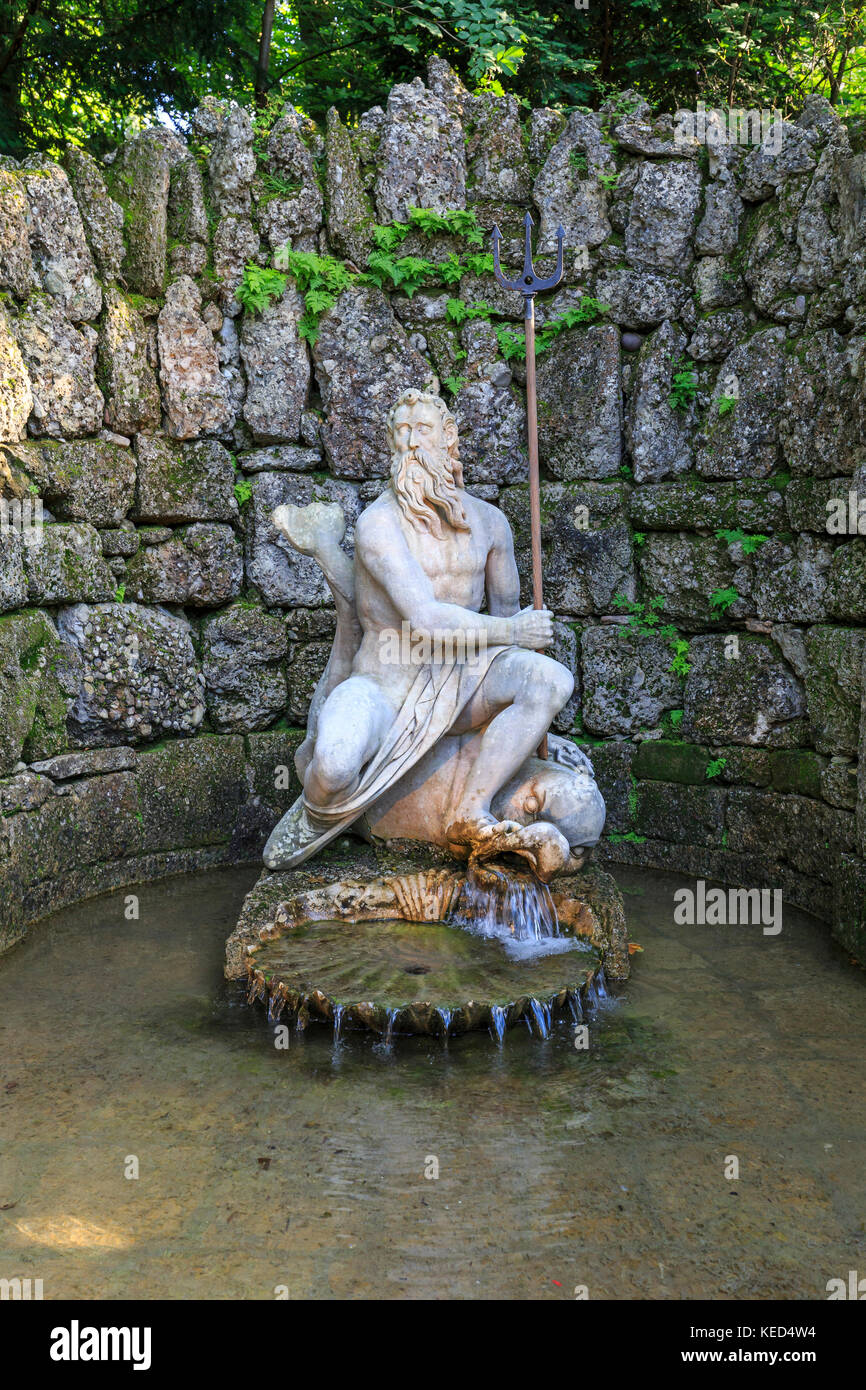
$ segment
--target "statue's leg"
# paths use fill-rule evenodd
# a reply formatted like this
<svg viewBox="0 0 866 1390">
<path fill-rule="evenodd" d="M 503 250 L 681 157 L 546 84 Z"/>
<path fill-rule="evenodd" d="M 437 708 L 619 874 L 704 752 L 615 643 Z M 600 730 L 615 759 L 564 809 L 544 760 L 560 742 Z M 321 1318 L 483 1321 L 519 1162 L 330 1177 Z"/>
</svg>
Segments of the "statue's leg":
<svg viewBox="0 0 866 1390">
<path fill-rule="evenodd" d="M 339 802 L 351 794 L 359 781 L 362 770 L 378 750 L 395 718 L 395 709 L 376 683 L 362 676 L 352 676 L 337 686 L 326 699 L 320 710 L 316 732 L 315 749 L 304 780 L 304 799 L 313 807 L 325 807 Z"/>
<path fill-rule="evenodd" d="M 496 658 L 477 692 L 452 731 L 458 733 L 485 726 L 476 759 L 467 777 L 460 802 L 453 810 L 451 821 L 455 829 L 495 823 L 490 807 L 492 798 L 536 749 L 554 717 L 570 698 L 573 690 L 573 677 L 565 667 L 551 658 L 535 651 L 510 649 Z"/>
</svg>

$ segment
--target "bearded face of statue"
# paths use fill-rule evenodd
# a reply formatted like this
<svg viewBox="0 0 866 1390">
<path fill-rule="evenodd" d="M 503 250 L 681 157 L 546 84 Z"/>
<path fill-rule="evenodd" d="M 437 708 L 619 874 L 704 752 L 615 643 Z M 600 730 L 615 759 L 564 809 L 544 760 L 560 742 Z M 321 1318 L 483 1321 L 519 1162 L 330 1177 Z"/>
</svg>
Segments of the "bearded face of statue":
<svg viewBox="0 0 866 1390">
<path fill-rule="evenodd" d="M 434 400 L 412 393 L 415 398 L 397 404 L 390 421 L 389 436 L 392 448 L 391 479 L 396 498 L 403 514 L 415 529 L 428 532 L 441 539 L 443 520 L 454 529 L 470 530 L 461 499 L 462 473 L 457 455 L 457 433 L 453 420 L 446 421 L 440 408 Z"/>
</svg>

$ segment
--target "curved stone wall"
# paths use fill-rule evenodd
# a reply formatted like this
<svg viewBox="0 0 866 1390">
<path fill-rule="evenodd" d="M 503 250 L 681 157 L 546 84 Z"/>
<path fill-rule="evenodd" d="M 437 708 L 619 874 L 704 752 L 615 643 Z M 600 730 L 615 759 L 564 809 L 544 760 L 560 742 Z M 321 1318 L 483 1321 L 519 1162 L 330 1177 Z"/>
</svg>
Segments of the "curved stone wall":
<svg viewBox="0 0 866 1390">
<path fill-rule="evenodd" d="M 519 299 L 498 289 L 485 258 L 493 220 L 503 229 L 503 259 L 520 264 L 524 213 L 538 222 L 540 268 L 548 266 L 558 223 L 566 228 L 567 281 L 540 309 L 539 384 L 546 597 L 557 616 L 557 654 L 576 674 L 576 696 L 557 724 L 591 755 L 611 813 L 602 857 L 784 889 L 787 899 L 822 915 L 854 953 L 864 949 L 866 794 L 858 773 L 864 655 L 866 339 L 866 160 L 821 98 L 762 145 L 674 138 L 684 127 L 625 93 L 597 113 L 522 112 L 512 97 L 470 96 L 439 59 L 426 79 L 399 86 L 350 131 L 333 114 L 321 133 L 287 110 L 274 121 L 213 100 L 198 111 L 189 143 L 160 127 L 133 138 L 101 166 L 75 148 L 60 165 L 39 157 L 0 165 L 0 933 L 7 944 L 38 914 L 91 892 L 190 866 L 255 859 L 278 813 L 293 799 L 292 752 L 334 630 L 327 592 L 314 564 L 282 547 L 267 518 L 277 503 L 338 499 L 351 521 L 386 483 L 383 413 L 405 385 L 435 382 L 457 414 L 467 483 L 510 517 L 528 590 L 528 522 Z M 327 259 L 293 259 L 255 306 L 255 267 L 287 266 L 284 248 Z"/>
</svg>

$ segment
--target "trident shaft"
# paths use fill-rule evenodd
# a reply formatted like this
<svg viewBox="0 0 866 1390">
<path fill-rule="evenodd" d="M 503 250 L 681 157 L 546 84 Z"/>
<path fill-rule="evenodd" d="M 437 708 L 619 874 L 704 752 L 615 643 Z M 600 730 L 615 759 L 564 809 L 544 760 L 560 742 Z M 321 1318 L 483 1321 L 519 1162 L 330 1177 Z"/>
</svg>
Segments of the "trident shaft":
<svg viewBox="0 0 866 1390">
<path fill-rule="evenodd" d="M 527 418 L 533 597 L 534 608 L 543 608 L 540 491 L 535 356 L 535 321 L 534 298 L 540 292 L 556 288 L 563 278 L 563 253 L 564 231 L 561 225 L 557 229 L 557 261 L 555 273 L 546 279 L 535 274 L 532 262 L 531 236 L 533 223 L 528 211 L 524 219 L 525 233 L 525 249 L 523 270 L 520 278 L 512 281 L 506 279 L 501 272 L 499 249 L 502 236 L 497 224 L 492 228 L 492 244 L 495 278 L 504 289 L 522 292 L 524 299 Z M 546 735 L 539 749 L 539 756 L 547 758 L 547 740 Z"/>
</svg>

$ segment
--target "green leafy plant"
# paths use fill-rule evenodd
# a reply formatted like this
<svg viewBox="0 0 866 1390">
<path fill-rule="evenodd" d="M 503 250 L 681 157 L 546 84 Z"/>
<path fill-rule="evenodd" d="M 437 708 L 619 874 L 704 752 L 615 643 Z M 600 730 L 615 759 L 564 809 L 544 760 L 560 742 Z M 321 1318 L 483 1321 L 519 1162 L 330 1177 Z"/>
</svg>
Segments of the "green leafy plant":
<svg viewBox="0 0 866 1390">
<path fill-rule="evenodd" d="M 124 601 L 126 589 L 126 585 L 125 582 L 121 582 L 117 587 L 114 594 L 114 598 L 116 602 L 121 603 Z"/>
<path fill-rule="evenodd" d="M 460 209 L 450 210 L 441 215 L 431 209 L 408 208 L 410 223 L 421 231 L 427 238 L 440 233 L 465 236 L 470 245 L 481 246 L 484 241 L 483 231 L 478 223 L 474 209 L 464 210 Z"/>
<path fill-rule="evenodd" d="M 600 173 L 597 176 L 597 182 L 608 191 L 612 191 L 616 189 L 619 177 L 619 173 L 612 173 L 608 174 Z"/>
<path fill-rule="evenodd" d="M 305 313 L 298 322 L 298 334 L 311 343 L 316 341 L 319 331 L 319 321 L 322 315 L 333 306 L 339 293 L 357 281 L 359 276 L 350 270 L 344 262 L 332 257 L 324 257 L 312 252 L 293 251 L 287 242 L 276 254 L 275 260 L 280 267 L 287 270 L 294 278 L 298 289 L 305 301 Z"/>
<path fill-rule="evenodd" d="M 653 596 L 646 602 L 630 600 L 620 592 L 613 596 L 612 603 L 614 607 L 627 611 L 630 616 L 629 627 L 644 635 L 657 636 L 668 642 L 672 652 L 672 659 L 668 669 L 684 680 L 692 666 L 688 660 L 689 642 L 680 637 L 674 625 L 662 622 L 662 614 L 665 602 L 663 596 Z"/>
<path fill-rule="evenodd" d="M 580 174 L 586 173 L 588 169 L 588 160 L 586 155 L 573 147 L 569 155 L 568 161 L 570 166 Z"/>
<path fill-rule="evenodd" d="M 722 417 L 734 410 L 738 400 L 734 397 L 723 395 L 719 397 L 717 404 L 718 416 Z"/>
<path fill-rule="evenodd" d="M 410 224 L 396 223 L 385 225 L 375 225 L 372 230 L 373 241 L 377 249 L 390 252 L 399 247 L 408 235 L 410 230 Z"/>
<path fill-rule="evenodd" d="M 646 538 L 646 533 L 638 532 L 633 532 L 633 540 L 635 545 L 640 548 L 645 544 Z"/>
<path fill-rule="evenodd" d="M 673 709 L 668 712 L 670 723 L 673 729 L 678 729 L 682 723 L 684 715 L 684 709 Z"/>
<path fill-rule="evenodd" d="M 758 533 L 749 534 L 739 529 L 729 529 L 721 528 L 716 531 L 716 537 L 730 544 L 739 544 L 744 554 L 748 555 L 753 553 L 770 538 L 766 535 Z"/>
<path fill-rule="evenodd" d="M 716 589 L 709 597 L 710 606 L 715 610 L 714 616 L 720 616 L 728 610 L 740 597 L 739 593 L 734 587 Z"/>
<path fill-rule="evenodd" d="M 453 298 L 448 300 L 446 307 L 446 318 L 459 326 L 468 321 L 483 318 L 488 318 L 492 310 L 483 300 L 470 305 L 458 298 Z"/>
<path fill-rule="evenodd" d="M 298 181 L 290 181 L 272 173 L 268 172 L 261 175 L 261 180 L 264 191 L 264 195 L 259 202 L 267 202 L 277 198 L 286 198 L 294 196 L 302 190 L 302 184 Z"/>
<path fill-rule="evenodd" d="M 686 412 L 694 400 L 698 390 L 698 380 L 696 370 L 686 360 L 681 358 L 676 364 L 676 369 L 672 377 L 668 402 L 671 408 L 678 411 Z"/>
<path fill-rule="evenodd" d="M 646 837 L 640 835 L 633 831 L 626 832 L 611 832 L 607 837 L 610 843 L 616 843 L 627 842 L 629 843 L 640 844 L 646 842 Z"/>
<path fill-rule="evenodd" d="M 389 284 L 411 298 L 425 281 L 436 275 L 437 269 L 434 263 L 424 258 L 409 256 L 396 258 L 389 252 L 373 250 L 367 258 L 364 280 L 383 290 Z"/>
<path fill-rule="evenodd" d="M 235 290 L 235 296 L 247 312 L 260 313 L 274 300 L 281 296 L 286 286 L 286 276 L 275 270 L 249 263 L 245 268 L 241 282 Z"/>
<path fill-rule="evenodd" d="M 707 779 L 713 779 L 721 775 L 724 768 L 727 764 L 727 758 L 722 757 L 710 760 L 707 764 L 705 774 Z"/>
<path fill-rule="evenodd" d="M 249 502 L 252 496 L 252 486 L 248 479 L 244 478 L 240 478 L 234 485 L 234 494 L 241 509 Z"/>
<path fill-rule="evenodd" d="M 453 375 L 449 375 L 443 379 L 443 384 L 451 395 L 456 395 L 466 381 L 465 377 Z"/>
</svg>

